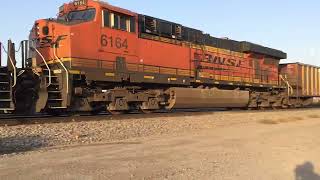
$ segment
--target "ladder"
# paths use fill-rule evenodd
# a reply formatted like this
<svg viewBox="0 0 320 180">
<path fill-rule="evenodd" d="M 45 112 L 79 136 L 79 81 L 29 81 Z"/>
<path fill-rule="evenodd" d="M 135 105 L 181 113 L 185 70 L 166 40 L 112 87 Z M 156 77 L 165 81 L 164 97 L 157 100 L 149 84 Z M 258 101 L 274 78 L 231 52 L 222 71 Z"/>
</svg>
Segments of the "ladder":
<svg viewBox="0 0 320 180">
<path fill-rule="evenodd" d="M 63 109 L 67 109 L 66 98 L 65 100 L 66 95 L 64 90 L 63 75 L 64 74 L 53 74 L 55 75 L 51 75 L 51 84 L 47 87 L 48 95 L 47 108 L 53 110 Z M 48 70 L 44 70 L 44 75 L 46 79 L 47 83 L 49 80 Z"/>
<path fill-rule="evenodd" d="M 12 79 L 7 67 L 0 67 L 0 113 L 8 113 L 14 110 L 14 106 L 12 94 Z"/>
<path fill-rule="evenodd" d="M 287 88 L 287 93 L 288 97 L 292 96 L 294 92 L 294 90 L 292 86 L 290 84 L 286 76 L 280 75 L 279 74 L 280 79 L 284 82 Z"/>
<path fill-rule="evenodd" d="M 54 45 L 54 56 L 57 63 L 58 64 L 48 65 L 44 57 L 39 50 L 35 46 L 34 42 L 31 43 L 31 48 L 42 60 L 45 66 L 43 70 L 42 68 L 41 81 L 39 95 L 39 106 L 37 106 L 37 111 L 42 110 L 40 109 L 45 108 L 52 112 L 57 112 L 65 110 L 68 108 L 70 100 L 69 91 L 69 73 L 67 68 L 62 62 L 60 58 L 58 57 L 57 52 L 56 45 Z"/>
<path fill-rule="evenodd" d="M 52 69 L 56 69 L 50 74 L 54 74 L 51 78 L 51 83 L 48 87 L 48 100 L 47 107 L 52 110 L 67 110 L 69 105 L 70 105 L 70 98 L 69 91 L 70 87 L 69 80 L 69 73 L 68 69 L 62 61 L 58 56 L 57 52 L 56 43 L 53 47 L 54 55 L 55 59 L 58 63 L 55 68 L 50 68 Z"/>
<path fill-rule="evenodd" d="M 8 44 L 8 50 L 6 51 L 2 43 L 0 41 L 0 113 L 10 113 L 10 112 L 15 110 L 14 105 L 13 99 L 13 95 L 12 90 L 13 92 L 13 87 L 11 86 L 14 86 L 16 82 L 16 68 L 14 62 L 12 61 L 16 59 L 15 58 L 13 54 L 15 53 L 14 46 L 14 45 L 9 39 Z M 10 67 L 8 66 L 1 66 L 2 61 L 2 47 L 8 56 L 8 60 L 7 64 L 11 65 Z M 15 77 L 12 77 L 12 71 L 14 71 L 13 76 Z"/>
</svg>

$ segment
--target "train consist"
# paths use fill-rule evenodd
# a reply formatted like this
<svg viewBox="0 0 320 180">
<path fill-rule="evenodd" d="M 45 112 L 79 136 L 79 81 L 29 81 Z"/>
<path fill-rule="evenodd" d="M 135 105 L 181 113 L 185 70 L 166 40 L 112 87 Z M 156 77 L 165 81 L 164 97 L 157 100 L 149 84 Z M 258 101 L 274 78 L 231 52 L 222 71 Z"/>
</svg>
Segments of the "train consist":
<svg viewBox="0 0 320 180">
<path fill-rule="evenodd" d="M 10 40 L 6 49 L 8 66 L 0 68 L 0 113 L 32 114 L 41 112 L 50 113 L 76 112 L 83 111 L 95 113 L 106 111 L 116 114 L 139 110 L 145 113 L 150 113 L 160 110 L 169 110 L 179 108 L 249 108 L 255 109 L 301 107 L 309 105 L 314 97 L 320 96 L 319 68 L 301 64 L 284 64 L 280 65 L 280 61 L 287 58 L 287 54 L 281 51 L 248 42 L 213 37 L 198 30 L 187 27 L 180 24 L 136 13 L 96 0 L 77 0 L 60 6 L 57 18 L 37 20 L 32 29 L 28 40 L 21 43 L 20 49 L 22 53 L 22 68 L 16 68 L 15 46 Z"/>
</svg>

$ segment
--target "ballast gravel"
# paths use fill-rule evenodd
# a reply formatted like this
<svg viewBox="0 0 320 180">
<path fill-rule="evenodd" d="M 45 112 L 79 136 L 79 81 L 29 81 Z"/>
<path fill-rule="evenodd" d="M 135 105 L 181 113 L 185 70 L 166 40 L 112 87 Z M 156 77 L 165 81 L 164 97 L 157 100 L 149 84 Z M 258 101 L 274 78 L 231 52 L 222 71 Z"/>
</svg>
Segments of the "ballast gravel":
<svg viewBox="0 0 320 180">
<path fill-rule="evenodd" d="M 57 146 L 63 146 L 85 144 L 90 144 L 104 142 L 117 142 L 130 139 L 137 138 L 155 136 L 168 135 L 172 136 L 190 132 L 197 132 L 197 130 L 209 129 L 213 129 L 217 126 L 227 126 L 232 124 L 247 123 L 259 121 L 263 123 L 278 123 L 271 120 L 288 115 L 288 111 L 271 112 L 232 111 L 221 112 L 217 112 L 211 112 L 170 114 L 163 116 L 158 116 L 145 118 L 129 119 L 121 119 L 113 120 L 109 118 L 92 116 L 87 118 L 91 121 L 73 122 L 61 123 L 43 124 L 25 125 L 0 127 L 0 156 L 4 155 L 28 152 L 34 150 Z M 320 110 L 289 111 L 293 119 L 299 120 L 307 116 L 311 117 L 319 114 Z M 76 121 L 77 117 L 72 117 Z"/>
</svg>

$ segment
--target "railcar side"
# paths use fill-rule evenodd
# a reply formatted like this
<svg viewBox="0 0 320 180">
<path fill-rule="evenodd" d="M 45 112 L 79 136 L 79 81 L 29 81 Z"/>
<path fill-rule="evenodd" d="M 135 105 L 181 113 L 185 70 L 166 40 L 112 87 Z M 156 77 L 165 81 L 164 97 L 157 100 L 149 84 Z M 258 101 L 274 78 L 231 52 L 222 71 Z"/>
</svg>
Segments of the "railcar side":
<svg viewBox="0 0 320 180">
<path fill-rule="evenodd" d="M 290 91 L 290 95 L 289 95 L 291 102 L 297 106 L 307 106 L 312 104 L 314 98 L 319 98 L 320 96 L 320 68 L 316 66 L 300 63 L 286 63 L 280 65 L 280 71 L 281 77 L 287 79 L 288 83 L 291 87 Z"/>
</svg>

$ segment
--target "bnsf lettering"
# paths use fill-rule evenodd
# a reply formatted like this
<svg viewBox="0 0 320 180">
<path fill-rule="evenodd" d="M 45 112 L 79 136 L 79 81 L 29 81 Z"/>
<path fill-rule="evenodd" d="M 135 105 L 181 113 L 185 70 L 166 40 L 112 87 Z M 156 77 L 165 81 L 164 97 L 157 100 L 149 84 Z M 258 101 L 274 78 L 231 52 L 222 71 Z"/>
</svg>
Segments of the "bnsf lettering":
<svg viewBox="0 0 320 180">
<path fill-rule="evenodd" d="M 197 54 L 193 55 L 196 57 L 194 58 L 199 60 L 203 59 L 204 60 L 211 63 L 216 64 L 231 66 L 237 67 L 241 67 L 242 66 L 242 62 L 241 60 L 231 59 L 230 57 L 230 59 L 218 56 L 215 56 L 210 54 L 206 54 L 205 57 L 206 58 L 202 58 L 202 56 L 203 55 L 195 53 Z"/>
<path fill-rule="evenodd" d="M 111 47 L 111 48 L 115 47 L 119 49 L 128 49 L 128 40 L 126 39 L 122 39 L 118 37 L 115 38 L 111 36 L 103 35 L 101 37 L 101 46 L 106 47 Z"/>
</svg>

